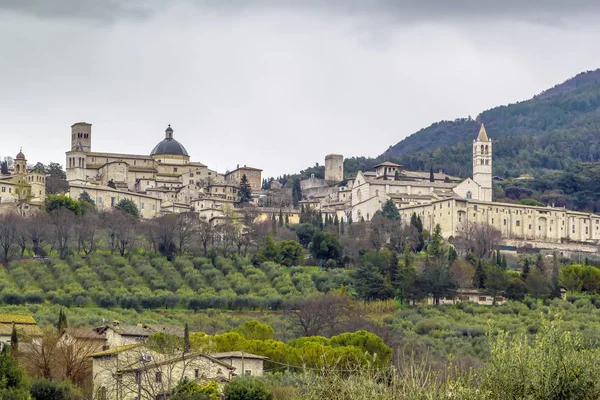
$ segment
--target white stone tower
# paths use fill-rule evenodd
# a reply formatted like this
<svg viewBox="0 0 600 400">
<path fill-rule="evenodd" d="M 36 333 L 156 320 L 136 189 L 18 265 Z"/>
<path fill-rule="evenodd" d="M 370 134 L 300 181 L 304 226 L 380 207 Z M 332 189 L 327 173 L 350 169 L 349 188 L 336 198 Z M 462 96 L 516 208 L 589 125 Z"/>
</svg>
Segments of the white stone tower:
<svg viewBox="0 0 600 400">
<path fill-rule="evenodd" d="M 477 139 L 473 141 L 473 180 L 480 185 L 479 200 L 491 202 L 492 198 L 492 142 L 488 137 L 484 125 L 482 124 Z"/>
<path fill-rule="evenodd" d="M 343 155 L 335 154 L 330 154 L 325 157 L 325 181 L 340 182 L 344 180 L 343 159 L 344 161 Z"/>
<path fill-rule="evenodd" d="M 83 122 L 79 122 L 71 125 L 72 131 L 71 150 L 76 151 L 91 152 L 91 124 Z"/>
</svg>

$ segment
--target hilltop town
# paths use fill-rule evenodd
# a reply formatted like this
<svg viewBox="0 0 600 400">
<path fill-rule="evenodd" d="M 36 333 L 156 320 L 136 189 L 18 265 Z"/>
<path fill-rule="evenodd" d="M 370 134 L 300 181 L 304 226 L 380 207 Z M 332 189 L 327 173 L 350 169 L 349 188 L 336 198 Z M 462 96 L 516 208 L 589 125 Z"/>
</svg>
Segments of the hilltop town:
<svg viewBox="0 0 600 400">
<path fill-rule="evenodd" d="M 165 129 L 165 135 L 147 155 L 128 154 L 92 151 L 92 124 L 80 122 L 71 126 L 71 149 L 66 152 L 64 185 L 61 193 L 74 200 L 85 198 L 92 202 L 98 210 L 112 210 L 123 200 L 134 204 L 141 218 L 150 219 L 170 214 L 192 213 L 214 226 L 240 220 L 250 212 L 256 221 L 265 221 L 282 216 L 290 223 L 300 223 L 302 212 L 314 211 L 325 221 L 334 219 L 340 223 L 363 221 L 369 222 L 389 202 L 398 209 L 401 221 L 408 224 L 413 214 L 419 216 L 428 232 L 439 224 L 443 237 L 450 238 L 471 231 L 479 224 L 488 224 L 500 232 L 505 245 L 515 249 L 525 247 L 561 251 L 561 255 L 574 251 L 595 252 L 594 246 L 600 238 L 600 215 L 550 205 L 498 202 L 493 200 L 494 182 L 502 179 L 493 175 L 493 141 L 482 123 L 472 142 L 472 176 L 464 179 L 441 172 L 405 170 L 403 166 L 389 161 L 379 163 L 371 170 L 360 171 L 350 176 L 344 174 L 344 155 L 332 154 L 325 156 L 324 178 L 311 177 L 288 181 L 284 187 L 279 181 L 264 179 L 261 168 L 239 165 L 232 171 L 219 172 L 191 158 L 183 144 L 177 141 L 170 125 Z M 47 174 L 43 167 L 29 165 L 21 150 L 0 177 L 0 212 L 18 211 L 22 215 L 30 214 L 45 207 Z"/>
</svg>

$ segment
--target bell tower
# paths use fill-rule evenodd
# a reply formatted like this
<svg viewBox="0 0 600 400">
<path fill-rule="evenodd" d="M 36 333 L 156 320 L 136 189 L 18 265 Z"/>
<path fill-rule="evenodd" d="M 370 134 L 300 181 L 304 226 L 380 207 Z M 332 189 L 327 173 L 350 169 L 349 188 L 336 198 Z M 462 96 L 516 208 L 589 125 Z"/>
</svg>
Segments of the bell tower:
<svg viewBox="0 0 600 400">
<path fill-rule="evenodd" d="M 484 125 L 482 124 L 478 136 L 473 142 L 473 179 L 480 187 L 479 200 L 491 202 L 492 198 L 492 142 L 488 137 Z"/>
<path fill-rule="evenodd" d="M 76 151 L 91 152 L 91 124 L 83 122 L 79 122 L 72 125 L 71 144 L 71 150 Z"/>
</svg>

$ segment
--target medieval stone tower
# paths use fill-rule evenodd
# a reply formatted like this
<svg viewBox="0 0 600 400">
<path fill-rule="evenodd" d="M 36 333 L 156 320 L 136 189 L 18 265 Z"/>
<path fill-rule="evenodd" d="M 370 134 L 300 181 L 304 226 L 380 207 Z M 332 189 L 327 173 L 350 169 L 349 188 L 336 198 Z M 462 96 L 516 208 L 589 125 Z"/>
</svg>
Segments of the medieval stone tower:
<svg viewBox="0 0 600 400">
<path fill-rule="evenodd" d="M 325 157 L 325 181 L 340 182 L 344 180 L 343 159 L 344 161 L 343 155 L 335 154 L 330 154 Z"/>
<path fill-rule="evenodd" d="M 91 152 L 91 124 L 83 122 L 79 122 L 72 125 L 71 144 L 71 150 L 74 151 Z"/>
<path fill-rule="evenodd" d="M 491 202 L 492 198 L 492 142 L 488 137 L 484 125 L 482 124 L 476 140 L 473 141 L 473 179 L 480 187 L 479 200 Z"/>
</svg>

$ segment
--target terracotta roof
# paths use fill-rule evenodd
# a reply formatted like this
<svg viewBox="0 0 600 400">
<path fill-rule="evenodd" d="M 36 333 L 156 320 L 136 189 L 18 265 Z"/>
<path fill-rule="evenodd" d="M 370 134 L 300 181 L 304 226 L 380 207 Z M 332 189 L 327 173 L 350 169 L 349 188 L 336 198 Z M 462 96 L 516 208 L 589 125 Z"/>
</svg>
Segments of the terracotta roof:
<svg viewBox="0 0 600 400">
<path fill-rule="evenodd" d="M 29 324 L 0 323 L 0 336 L 9 336 L 12 334 L 13 326 L 14 325 L 17 331 L 21 333 L 27 337 L 35 337 L 42 336 L 43 333 L 40 327 L 36 323 L 35 325 Z"/>
<path fill-rule="evenodd" d="M 80 328 L 67 328 L 64 333 L 78 339 L 98 340 L 105 341 L 106 337 L 92 329 Z"/>
<path fill-rule="evenodd" d="M 388 166 L 393 167 L 391 166 L 397 167 L 401 167 L 401 165 L 399 164 L 394 163 L 386 161 L 386 162 L 381 163 L 374 166 L 374 168 L 376 168 L 382 166 Z"/>
<path fill-rule="evenodd" d="M 235 358 L 260 359 L 265 360 L 269 359 L 268 358 L 268 357 L 256 355 L 255 354 L 239 351 L 232 351 L 230 352 L 224 352 L 212 354 L 211 356 L 216 359 Z"/>
</svg>

